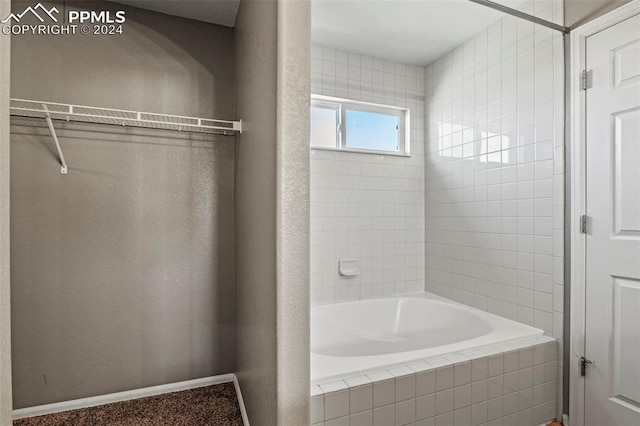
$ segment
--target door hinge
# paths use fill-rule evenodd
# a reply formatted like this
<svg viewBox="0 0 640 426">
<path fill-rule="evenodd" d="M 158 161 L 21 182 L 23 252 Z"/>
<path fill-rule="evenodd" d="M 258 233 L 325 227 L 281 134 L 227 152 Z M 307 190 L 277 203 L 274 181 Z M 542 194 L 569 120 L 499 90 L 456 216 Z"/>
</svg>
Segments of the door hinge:
<svg viewBox="0 0 640 426">
<path fill-rule="evenodd" d="M 588 233 L 587 232 L 587 225 L 588 219 L 587 215 L 581 215 L 580 220 L 580 232 L 584 234 Z"/>
<path fill-rule="evenodd" d="M 586 373 L 586 368 L 587 364 L 591 364 L 594 362 L 593 361 L 586 359 L 583 355 L 580 359 L 580 371 L 581 377 L 585 377 Z"/>
<path fill-rule="evenodd" d="M 588 88 L 588 74 L 590 73 L 586 69 L 582 71 L 580 75 L 580 82 L 581 90 L 587 90 Z"/>
</svg>

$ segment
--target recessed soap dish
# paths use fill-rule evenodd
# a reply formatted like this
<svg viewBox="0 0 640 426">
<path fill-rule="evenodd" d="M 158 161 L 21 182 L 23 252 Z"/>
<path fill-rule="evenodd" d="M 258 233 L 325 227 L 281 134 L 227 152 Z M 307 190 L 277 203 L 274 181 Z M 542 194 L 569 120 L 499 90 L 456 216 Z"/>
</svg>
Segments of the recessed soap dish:
<svg viewBox="0 0 640 426">
<path fill-rule="evenodd" d="M 357 259 L 339 259 L 339 275 L 348 277 L 352 276 L 356 276 L 360 274 L 360 271 Z"/>
</svg>

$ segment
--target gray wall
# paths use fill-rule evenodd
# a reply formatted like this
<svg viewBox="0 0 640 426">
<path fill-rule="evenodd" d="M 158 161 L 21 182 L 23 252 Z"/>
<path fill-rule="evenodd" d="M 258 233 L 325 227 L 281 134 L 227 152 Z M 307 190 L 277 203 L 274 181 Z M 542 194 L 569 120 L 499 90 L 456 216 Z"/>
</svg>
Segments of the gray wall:
<svg viewBox="0 0 640 426">
<path fill-rule="evenodd" d="M 237 116 L 244 118 L 245 128 L 236 146 L 236 266 L 238 343 L 237 358 L 237 371 L 251 425 L 303 425 L 309 422 L 309 183 L 308 121 L 310 66 L 310 11 L 308 1 L 242 1 L 235 31 L 237 86 Z"/>
<path fill-rule="evenodd" d="M 12 119 L 11 224 L 14 408 L 18 408 L 179 381 L 234 371 L 235 306 L 234 275 L 234 138 L 204 138 L 166 131 L 132 130 L 113 126 L 56 124 L 69 168 L 69 175 L 61 176 L 49 134 L 41 120 Z M 204 117 L 234 119 L 233 33 L 231 29 L 129 8 L 124 36 L 13 37 L 11 90 L 14 97 Z M 121 6 L 91 2 L 92 9 Z M 67 9 L 79 3 L 65 3 Z"/>
<path fill-rule="evenodd" d="M 9 257 L 10 253 L 9 238 L 10 231 L 9 210 L 9 155 L 10 151 L 9 144 L 9 104 L 10 38 L 6 36 L 0 36 L 0 425 L 7 425 L 11 423 L 12 400 L 11 377 L 11 338 L 10 315 L 10 266 Z M 10 0 L 0 0 L 0 16 L 5 17 L 10 11 Z"/>
<path fill-rule="evenodd" d="M 632 0 L 564 0 L 565 25 L 571 28 L 574 28 L 584 24 Z"/>
<path fill-rule="evenodd" d="M 235 157 L 236 247 L 237 343 L 236 369 L 250 421 L 253 426 L 275 425 L 277 417 L 276 303 L 276 147 L 277 19 L 277 2 L 272 0 L 241 2 L 235 30 L 236 115 L 243 118 L 243 134 L 237 137 Z"/>
</svg>

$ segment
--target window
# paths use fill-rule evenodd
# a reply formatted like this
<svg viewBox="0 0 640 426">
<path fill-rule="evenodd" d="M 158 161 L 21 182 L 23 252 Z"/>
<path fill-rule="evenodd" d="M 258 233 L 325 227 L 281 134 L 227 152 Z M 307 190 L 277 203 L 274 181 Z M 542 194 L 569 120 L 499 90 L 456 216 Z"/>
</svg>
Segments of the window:
<svg viewBox="0 0 640 426">
<path fill-rule="evenodd" d="M 359 152 L 409 156 L 409 110 L 405 108 L 347 100 L 316 95 L 312 95 L 311 110 L 311 147 L 315 148 Z"/>
<path fill-rule="evenodd" d="M 339 149 L 339 133 L 338 128 L 340 121 L 340 107 L 333 104 L 321 102 L 313 103 L 311 110 L 311 145 L 317 147 L 335 149 Z"/>
</svg>

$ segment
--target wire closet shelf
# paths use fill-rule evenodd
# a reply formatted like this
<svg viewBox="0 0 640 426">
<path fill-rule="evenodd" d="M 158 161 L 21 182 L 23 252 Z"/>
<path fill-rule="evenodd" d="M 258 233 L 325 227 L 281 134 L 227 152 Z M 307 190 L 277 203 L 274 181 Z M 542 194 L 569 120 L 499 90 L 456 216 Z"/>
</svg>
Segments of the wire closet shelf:
<svg viewBox="0 0 640 426">
<path fill-rule="evenodd" d="M 62 174 L 68 174 L 68 168 L 52 120 L 61 120 L 69 122 L 79 122 L 165 130 L 232 136 L 238 133 L 242 133 L 242 121 L 234 121 L 200 118 L 153 113 L 122 110 L 47 102 L 11 98 L 10 103 L 10 114 L 14 116 L 38 118 L 42 118 L 46 120 L 58 153 Z"/>
<path fill-rule="evenodd" d="M 153 113 L 103 108 L 29 100 L 11 98 L 10 103 L 10 114 L 16 116 L 42 118 L 50 117 L 51 119 L 69 121 L 112 125 L 191 132 L 232 136 L 242 132 L 242 121 L 235 121 L 201 118 Z"/>
</svg>

